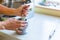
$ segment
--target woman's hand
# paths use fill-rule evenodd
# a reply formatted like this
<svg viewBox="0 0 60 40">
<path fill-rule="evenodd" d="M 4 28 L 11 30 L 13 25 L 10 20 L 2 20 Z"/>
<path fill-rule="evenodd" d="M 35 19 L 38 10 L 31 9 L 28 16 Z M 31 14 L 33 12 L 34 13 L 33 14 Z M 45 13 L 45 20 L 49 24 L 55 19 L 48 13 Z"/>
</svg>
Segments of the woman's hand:
<svg viewBox="0 0 60 40">
<path fill-rule="evenodd" d="M 28 9 L 30 5 L 23 5 L 18 8 L 17 9 L 18 13 L 16 13 L 16 15 L 21 16 L 26 16 L 28 12 Z"/>
<path fill-rule="evenodd" d="M 1 26 L 2 28 L 1 29 L 13 30 L 17 30 L 15 29 L 18 28 L 23 27 L 23 28 L 27 26 L 25 25 L 27 25 L 25 21 L 20 21 L 13 18 L 11 18 L 5 21 L 3 21 Z M 3 26 L 5 27 L 2 27 Z"/>
</svg>

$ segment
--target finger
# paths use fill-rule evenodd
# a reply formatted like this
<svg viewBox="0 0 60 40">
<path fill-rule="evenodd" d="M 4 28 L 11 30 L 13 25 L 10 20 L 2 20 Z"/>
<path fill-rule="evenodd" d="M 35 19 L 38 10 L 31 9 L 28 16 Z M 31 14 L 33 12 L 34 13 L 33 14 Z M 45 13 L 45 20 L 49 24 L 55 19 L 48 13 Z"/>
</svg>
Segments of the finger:
<svg viewBox="0 0 60 40">
<path fill-rule="evenodd" d="M 30 5 L 25 5 L 24 4 L 23 9 L 28 10 L 28 9 Z"/>
<path fill-rule="evenodd" d="M 30 9 L 28 8 L 30 7 L 26 8 L 23 9 L 27 10 Z"/>
<path fill-rule="evenodd" d="M 28 12 L 28 9 L 23 9 L 22 12 Z"/>
<path fill-rule="evenodd" d="M 30 7 L 30 5 L 24 5 L 23 9 L 24 8 L 25 9 Z"/>
<path fill-rule="evenodd" d="M 21 31 L 17 29 L 15 30 L 17 34 L 22 34 L 22 31 Z"/>
<path fill-rule="evenodd" d="M 26 24 L 20 24 L 20 27 L 24 27 L 28 25 Z"/>
<path fill-rule="evenodd" d="M 27 10 L 24 9 L 22 13 L 24 14 L 21 15 L 26 16 L 28 14 Z"/>
<path fill-rule="evenodd" d="M 24 14 L 20 15 L 26 17 L 28 13 L 29 12 L 26 11 L 22 12 Z"/>
<path fill-rule="evenodd" d="M 23 12 L 24 11 L 28 11 L 29 5 L 27 6 L 25 6 L 22 11 Z"/>
</svg>

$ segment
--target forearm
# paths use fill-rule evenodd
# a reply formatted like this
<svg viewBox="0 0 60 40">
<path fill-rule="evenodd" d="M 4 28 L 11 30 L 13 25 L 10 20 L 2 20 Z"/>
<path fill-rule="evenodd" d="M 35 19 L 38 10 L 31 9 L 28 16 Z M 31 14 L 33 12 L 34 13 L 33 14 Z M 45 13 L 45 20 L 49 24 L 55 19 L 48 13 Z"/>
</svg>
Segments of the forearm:
<svg viewBox="0 0 60 40">
<path fill-rule="evenodd" d="M 19 12 L 17 10 L 13 8 L 9 8 L 0 4 L 0 14 L 3 13 L 1 14 L 10 15 L 15 15 L 15 13 Z"/>
</svg>

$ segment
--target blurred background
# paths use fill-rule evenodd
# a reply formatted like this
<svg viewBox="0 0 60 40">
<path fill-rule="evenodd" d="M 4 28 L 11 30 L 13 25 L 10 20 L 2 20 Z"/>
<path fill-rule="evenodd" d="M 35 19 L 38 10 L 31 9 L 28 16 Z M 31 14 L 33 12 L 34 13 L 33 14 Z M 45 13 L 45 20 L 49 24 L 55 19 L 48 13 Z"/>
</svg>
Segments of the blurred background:
<svg viewBox="0 0 60 40">
<path fill-rule="evenodd" d="M 26 31 L 30 34 L 27 34 L 27 36 L 25 36 L 21 39 L 26 39 L 30 40 L 28 39 L 33 40 L 60 40 L 60 34 L 59 36 L 60 32 L 60 0 L 26 0 L 26 2 L 22 2 L 22 0 L 4 0 L 4 2 L 2 2 L 2 4 L 8 7 L 13 8 L 17 8 L 22 5 L 25 4 L 29 4 L 30 5 L 30 9 L 28 13 L 29 13 L 27 17 L 29 21 L 29 25 L 27 29 L 29 31 Z M 17 17 L 15 16 L 10 16 L 6 15 L 3 17 Z M 18 4 L 18 5 L 17 6 L 17 4 Z M 27 38 L 24 38 L 25 37 Z"/>
</svg>

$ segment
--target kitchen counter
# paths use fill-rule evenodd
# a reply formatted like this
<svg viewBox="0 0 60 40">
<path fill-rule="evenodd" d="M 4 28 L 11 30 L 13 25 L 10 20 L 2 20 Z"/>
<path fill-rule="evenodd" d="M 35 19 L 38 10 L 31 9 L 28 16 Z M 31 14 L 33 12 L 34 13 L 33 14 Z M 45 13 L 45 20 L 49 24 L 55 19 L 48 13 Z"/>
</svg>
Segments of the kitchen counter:
<svg viewBox="0 0 60 40">
<path fill-rule="evenodd" d="M 60 17 L 60 7 L 56 6 L 58 7 L 50 6 L 48 6 L 36 5 L 35 11 L 38 13 L 51 15 L 53 16 L 57 16 Z"/>
</svg>

